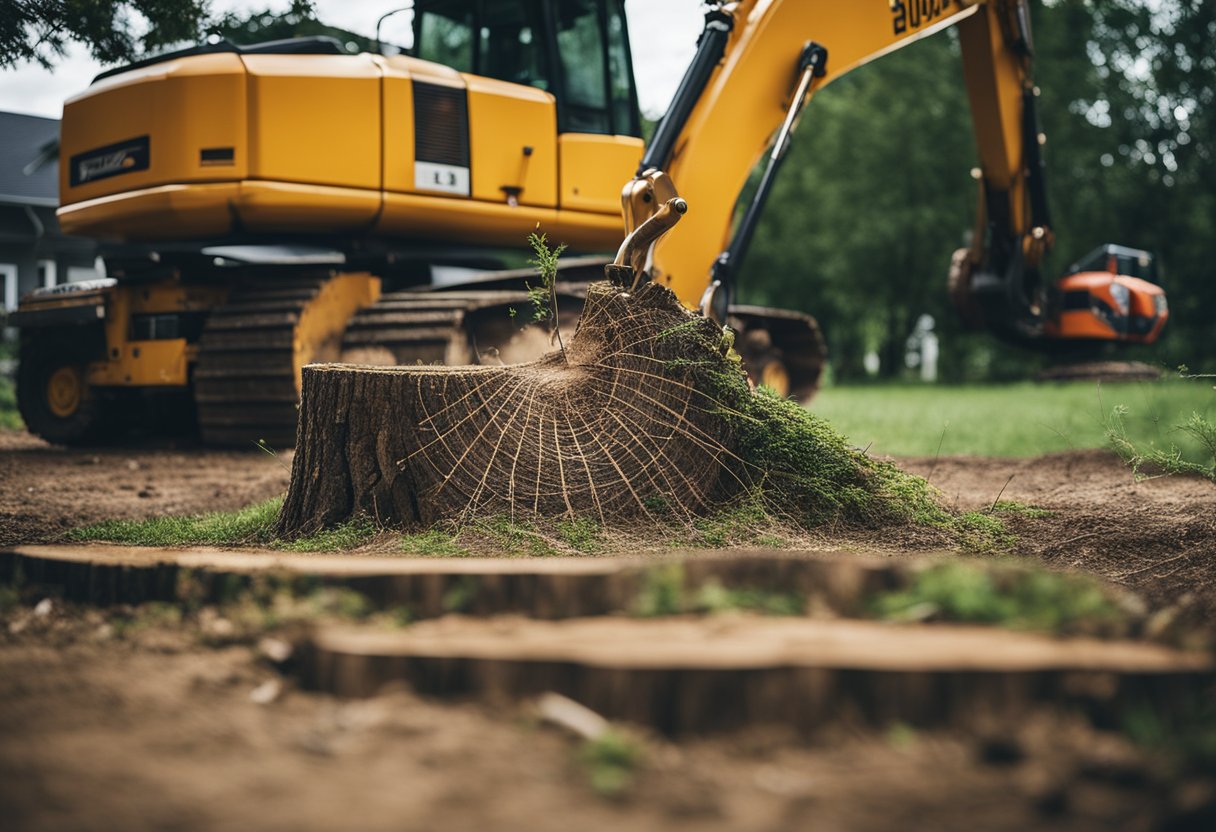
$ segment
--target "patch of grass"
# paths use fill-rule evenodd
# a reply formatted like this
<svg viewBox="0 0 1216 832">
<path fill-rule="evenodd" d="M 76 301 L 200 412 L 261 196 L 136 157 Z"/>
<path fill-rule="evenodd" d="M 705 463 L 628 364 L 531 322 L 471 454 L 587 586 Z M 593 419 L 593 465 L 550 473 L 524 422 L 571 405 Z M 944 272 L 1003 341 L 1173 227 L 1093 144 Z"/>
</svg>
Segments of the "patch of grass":
<svg viewBox="0 0 1216 832">
<path fill-rule="evenodd" d="M 722 507 L 708 516 L 694 519 L 691 523 L 689 545 L 713 548 L 757 542 L 760 537 L 770 536 L 771 531 L 776 524 L 766 507 L 763 496 L 759 489 L 755 489 L 733 504 Z"/>
<path fill-rule="evenodd" d="M 223 545 L 268 544 L 275 540 L 274 527 L 283 498 L 277 497 L 230 513 L 217 513 L 188 517 L 161 517 L 140 521 L 112 520 L 70 531 L 67 536 L 70 540 L 81 542 L 108 542 L 144 546 Z"/>
<path fill-rule="evenodd" d="M 826 387 L 815 399 L 810 409 L 830 422 L 854 443 L 878 453 L 899 456 L 936 456 L 939 443 L 941 455 L 1028 457 L 1054 452 L 1107 447 L 1107 418 L 1115 405 L 1125 405 L 1127 435 L 1134 444 L 1165 447 L 1176 442 L 1184 460 L 1204 462 L 1204 449 L 1199 442 L 1172 429 L 1194 413 L 1216 422 L 1216 399 L 1210 386 L 1176 378 L 1164 381 L 1105 384 L 1083 382 L 1040 384 L 1030 382 L 1002 385 L 927 385 L 893 384 Z"/>
<path fill-rule="evenodd" d="M 467 549 L 457 544 L 456 535 L 445 531 L 439 528 L 433 528 L 420 532 L 403 534 L 400 539 L 399 547 L 402 552 L 416 555 L 432 557 L 464 557 L 470 554 Z"/>
<path fill-rule="evenodd" d="M 1193 412 L 1188 419 L 1174 426 L 1175 432 L 1165 446 L 1137 442 L 1129 433 L 1127 425 L 1128 409 L 1121 405 L 1113 410 L 1108 424 L 1107 435 L 1109 444 L 1132 469 L 1137 478 L 1143 476 L 1145 471 L 1167 474 L 1194 474 L 1216 482 L 1216 418 L 1210 420 L 1198 412 Z M 1178 437 L 1188 437 L 1191 444 L 1198 444 L 1200 463 L 1188 457 L 1177 442 Z"/>
<path fill-rule="evenodd" d="M 24 424 L 17 409 L 15 386 L 13 379 L 7 376 L 0 375 L 0 429 L 11 430 L 24 430 Z"/>
<path fill-rule="evenodd" d="M 556 528 L 558 537 L 564 544 L 581 553 L 592 554 L 602 551 L 604 547 L 601 528 L 598 522 L 590 518 L 572 518 L 558 521 Z"/>
<path fill-rule="evenodd" d="M 693 611 L 700 612 L 716 613 L 736 610 L 757 612 L 775 616 L 800 616 L 806 613 L 806 601 L 800 596 L 793 593 L 779 593 L 766 590 L 746 588 L 738 589 L 728 589 L 715 580 L 702 585 L 695 593 L 692 605 Z"/>
<path fill-rule="evenodd" d="M 677 562 L 657 566 L 647 570 L 643 577 L 642 586 L 634 602 L 632 613 L 640 617 L 657 617 L 677 615 L 684 613 L 684 592 L 685 576 L 683 566 Z"/>
<path fill-rule="evenodd" d="M 505 550 L 509 554 L 541 556 L 547 556 L 559 554 L 551 543 L 532 522 L 516 521 L 505 515 L 498 515 L 493 517 L 473 519 L 461 533 L 467 532 L 485 539 L 495 547 Z"/>
<path fill-rule="evenodd" d="M 992 507 L 992 513 L 1023 517 L 1031 519 L 1041 519 L 1054 516 L 1055 512 L 1053 511 L 1011 500 L 997 500 Z"/>
<path fill-rule="evenodd" d="M 632 613 L 639 617 L 660 617 L 694 613 L 710 614 L 731 611 L 748 611 L 779 616 L 796 616 L 805 614 L 806 600 L 794 593 L 782 593 L 756 588 L 727 588 L 712 580 L 695 588 L 688 587 L 683 566 L 677 562 L 654 567 L 646 571 L 641 588 L 632 606 Z"/>
<path fill-rule="evenodd" d="M 749 389 L 745 375 L 730 361 L 730 344 L 708 343 L 708 335 L 696 344 L 702 352 L 727 351 L 717 367 L 691 371 L 700 374 L 700 387 L 713 393 L 717 412 L 730 431 L 738 454 L 735 473 L 748 495 L 741 505 L 752 510 L 752 523 L 762 514 L 805 528 L 832 526 L 876 527 L 909 524 L 935 529 L 969 549 L 984 551 L 999 550 L 1011 542 L 999 518 L 963 518 L 943 507 L 940 494 L 925 479 L 906 473 L 890 462 L 876 459 L 856 447 L 824 419 L 767 388 Z M 728 536 L 710 532 L 709 545 L 722 545 Z"/>
<path fill-rule="evenodd" d="M 910 587 L 879 595 L 871 601 L 871 610 L 877 617 L 895 621 L 917 621 L 934 620 L 991 624 L 1015 629 L 1038 630 L 1056 633 L 1123 634 L 1130 625 L 1127 615 L 1115 598 L 1097 581 L 1084 576 L 1052 572 L 1036 567 L 1007 565 L 995 566 L 964 561 L 953 561 L 936 565 L 916 573 Z"/>
<path fill-rule="evenodd" d="M 597 737 L 585 742 L 579 750 L 578 758 L 588 777 L 591 787 L 600 795 L 609 798 L 618 798 L 628 791 L 644 761 L 645 751 L 642 743 L 619 729 L 609 728 Z"/>
<path fill-rule="evenodd" d="M 197 545 L 228 546 L 253 545 L 269 545 L 282 550 L 306 553 L 346 550 L 363 545 L 378 533 L 375 526 L 368 518 L 357 518 L 330 529 L 291 541 L 278 540 L 273 530 L 283 498 L 277 497 L 234 512 L 219 512 L 187 517 L 161 517 L 138 521 L 112 520 L 73 530 L 68 533 L 68 539 L 79 542 L 104 542 L 140 546 L 160 546 L 167 547 Z"/>
<path fill-rule="evenodd" d="M 377 527 L 367 517 L 360 517 L 343 523 L 338 526 L 287 542 L 278 541 L 276 547 L 295 552 L 310 553 L 347 550 L 364 544 L 377 534 Z"/>
</svg>

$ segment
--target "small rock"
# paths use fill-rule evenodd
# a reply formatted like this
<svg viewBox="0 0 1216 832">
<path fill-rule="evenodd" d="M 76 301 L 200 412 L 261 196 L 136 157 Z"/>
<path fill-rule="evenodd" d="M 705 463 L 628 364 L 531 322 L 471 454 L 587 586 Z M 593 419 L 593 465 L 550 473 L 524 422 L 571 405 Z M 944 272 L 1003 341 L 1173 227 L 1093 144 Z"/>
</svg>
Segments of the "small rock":
<svg viewBox="0 0 1216 832">
<path fill-rule="evenodd" d="M 250 694 L 250 700 L 255 703 L 261 705 L 266 705 L 271 703 L 278 699 L 282 692 L 282 682 L 277 679 L 270 679 L 257 687 Z"/>
<path fill-rule="evenodd" d="M 126 463 L 126 468 L 130 471 L 138 471 L 141 467 L 139 462 L 133 459 L 127 459 L 125 465 Z"/>
<path fill-rule="evenodd" d="M 33 612 L 35 616 L 42 617 L 46 617 L 52 612 L 54 605 L 51 598 L 44 598 L 34 607 Z"/>
<path fill-rule="evenodd" d="M 151 498 L 153 495 L 150 489 L 145 488 L 138 491 L 137 496 L 144 499 Z"/>
<path fill-rule="evenodd" d="M 260 640 L 258 644 L 258 648 L 261 653 L 272 662 L 279 664 L 286 662 L 292 656 L 293 648 L 291 643 L 282 639 L 266 637 Z"/>
<path fill-rule="evenodd" d="M 206 623 L 205 628 L 208 635 L 220 638 L 226 638 L 232 636 L 235 631 L 235 627 L 231 621 L 225 618 L 216 618 Z"/>
</svg>

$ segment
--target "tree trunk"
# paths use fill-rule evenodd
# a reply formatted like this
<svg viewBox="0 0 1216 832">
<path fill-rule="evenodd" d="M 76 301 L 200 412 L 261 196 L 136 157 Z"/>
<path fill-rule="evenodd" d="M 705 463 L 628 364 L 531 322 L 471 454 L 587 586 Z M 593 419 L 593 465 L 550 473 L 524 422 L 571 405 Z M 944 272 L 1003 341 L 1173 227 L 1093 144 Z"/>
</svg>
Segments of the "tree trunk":
<svg viewBox="0 0 1216 832">
<path fill-rule="evenodd" d="M 693 513 L 738 486 L 739 478 L 724 474 L 736 460 L 714 397 L 704 386 L 706 365 L 740 371 L 722 357 L 721 332 L 712 322 L 689 314 L 667 288 L 648 283 L 632 294 L 607 281 L 591 285 L 577 332 L 564 351 L 529 364 L 503 367 L 370 367 L 328 364 L 305 367 L 297 446 L 290 487 L 278 523 L 280 536 L 306 535 L 363 513 L 384 526 L 401 527 L 478 515 L 589 516 L 603 521 L 648 513 L 657 505 Z"/>
</svg>

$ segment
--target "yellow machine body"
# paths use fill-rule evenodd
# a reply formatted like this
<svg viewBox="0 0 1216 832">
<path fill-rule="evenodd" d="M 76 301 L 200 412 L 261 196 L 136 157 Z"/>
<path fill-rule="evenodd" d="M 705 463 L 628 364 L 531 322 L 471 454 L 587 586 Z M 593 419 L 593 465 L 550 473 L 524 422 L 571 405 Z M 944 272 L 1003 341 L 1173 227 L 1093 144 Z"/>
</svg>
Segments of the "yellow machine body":
<svg viewBox="0 0 1216 832">
<path fill-rule="evenodd" d="M 126 241 L 190 240 L 239 234 L 354 235 L 517 247 L 537 227 L 579 250 L 608 250 L 620 243 L 620 185 L 634 174 L 643 149 L 643 140 L 630 136 L 558 133 L 554 96 L 539 89 L 471 75 L 405 56 L 244 54 L 226 53 L 188 55 L 104 78 L 65 104 L 62 126 L 60 223 L 67 233 Z M 418 158 L 420 145 L 465 141 L 460 129 L 468 130 L 464 165 L 437 165 Z M 416 117 L 418 90 L 433 102 L 424 121 Z"/>
</svg>

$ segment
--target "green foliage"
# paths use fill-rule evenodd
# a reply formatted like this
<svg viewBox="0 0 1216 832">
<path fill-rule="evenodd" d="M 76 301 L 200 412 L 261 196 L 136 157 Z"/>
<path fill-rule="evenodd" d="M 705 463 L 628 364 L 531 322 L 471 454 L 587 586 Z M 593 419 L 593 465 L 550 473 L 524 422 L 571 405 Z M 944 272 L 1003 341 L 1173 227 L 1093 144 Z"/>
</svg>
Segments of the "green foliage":
<svg viewBox="0 0 1216 832">
<path fill-rule="evenodd" d="M 1004 514 L 1032 519 L 1041 519 L 1054 516 L 1053 511 L 1011 500 L 997 500 L 992 507 L 992 511 L 999 514 Z"/>
<path fill-rule="evenodd" d="M 977 160 L 956 32 L 949 30 L 859 68 L 814 94 L 774 189 L 739 280 L 742 301 L 797 308 L 815 314 L 824 329 L 836 379 L 864 378 L 863 357 L 873 349 L 880 357 L 885 378 L 904 374 L 905 342 L 919 314 L 931 314 L 937 321 L 942 376 L 954 381 L 1024 378 L 1041 364 L 1041 357 L 961 328 L 945 294 L 945 278 L 951 251 L 964 244 L 975 218 L 975 184 L 967 175 Z M 1210 242 L 1216 230 L 1216 70 L 1210 47 L 1216 35 L 1216 4 L 1206 0 L 1160 3 L 1147 0 L 1049 0 L 1033 4 L 1036 84 L 1043 90 L 1037 106 L 1046 137 L 1047 180 L 1057 244 L 1045 271 L 1050 280 L 1095 246 L 1113 241 L 1156 252 L 1170 296 L 1171 319 L 1159 346 L 1131 351 L 1153 360 L 1216 367 L 1216 339 L 1211 338 L 1211 310 L 1216 307 L 1216 281 L 1210 280 Z"/>
<path fill-rule="evenodd" d="M 1216 424 L 1198 413 L 1192 413 L 1188 420 L 1176 426 L 1176 430 L 1188 435 L 1205 449 L 1205 456 L 1211 462 L 1199 463 L 1191 462 L 1183 456 L 1183 451 L 1172 442 L 1166 448 L 1139 445 L 1129 437 L 1126 425 L 1127 408 L 1119 405 L 1112 411 L 1107 432 L 1109 444 L 1132 469 L 1138 478 L 1146 470 L 1154 473 L 1175 474 L 1193 474 L 1209 479 L 1216 484 Z"/>
<path fill-rule="evenodd" d="M 639 617 L 662 617 L 693 613 L 718 613 L 730 611 L 748 611 L 777 616 L 798 616 L 806 613 L 806 600 L 794 593 L 783 593 L 748 587 L 728 588 L 713 579 L 695 588 L 688 587 L 683 566 L 678 563 L 670 563 L 651 568 L 644 574 L 641 587 L 630 612 Z"/>
<path fill-rule="evenodd" d="M 100 541 L 142 546 L 220 545 L 267 544 L 274 540 L 274 527 L 283 498 L 277 497 L 231 513 L 217 513 L 188 517 L 162 517 L 139 521 L 113 520 L 70 531 L 67 536 L 69 540 L 81 542 Z"/>
<path fill-rule="evenodd" d="M 1119 634 L 1126 626 L 1125 615 L 1117 602 L 1102 585 L 1089 577 L 1047 571 L 1039 567 L 993 566 L 963 561 L 950 561 L 917 572 L 910 587 L 876 596 L 870 607 L 878 617 L 899 621 L 936 620 L 993 624 L 1018 629 L 1041 630 L 1059 633 Z"/>
<path fill-rule="evenodd" d="M 8 5 L 0 19 L 0 68 L 7 68 L 28 60 L 49 68 L 65 55 L 70 43 L 83 43 L 94 59 L 104 64 L 130 61 L 155 50 L 185 41 L 194 41 L 200 37 L 209 12 L 207 0 L 118 0 L 114 2 L 97 2 L 93 0 L 27 0 Z"/>
<path fill-rule="evenodd" d="M 525 283 L 529 300 L 533 306 L 532 322 L 545 324 L 551 333 L 557 337 L 564 356 L 564 344 L 561 344 L 560 325 L 556 292 L 556 283 L 560 257 L 566 248 L 564 243 L 551 250 L 544 234 L 531 233 L 527 239 L 534 255 L 528 262 L 537 268 L 541 281 L 540 287 Z"/>
<path fill-rule="evenodd" d="M 800 596 L 793 593 L 781 593 L 751 588 L 726 588 L 718 581 L 709 581 L 701 586 L 694 594 L 691 611 L 713 613 L 732 611 L 750 611 L 776 616 L 800 616 L 806 613 L 806 601 Z"/>
<path fill-rule="evenodd" d="M 609 728 L 595 738 L 585 742 L 579 752 L 579 760 L 587 775 L 591 786 L 601 797 L 616 798 L 622 796 L 634 782 L 637 771 L 644 763 L 645 749 L 641 742 L 619 729 Z"/>
<path fill-rule="evenodd" d="M 657 617 L 678 615 L 684 612 L 685 575 L 683 567 L 678 563 L 670 563 L 654 567 L 646 571 L 643 577 L 642 586 L 634 603 L 632 612 L 639 617 Z"/>
<path fill-rule="evenodd" d="M 15 386 L 12 379 L 6 376 L 0 375 L 0 429 L 11 430 L 24 430 L 24 424 L 17 409 L 16 401 Z"/>
<path fill-rule="evenodd" d="M 284 11 L 254 10 L 244 14 L 229 12 L 209 22 L 205 28 L 208 34 L 214 34 L 238 44 L 246 44 L 293 38 L 326 36 L 335 38 L 350 52 L 366 51 L 371 52 L 377 51 L 375 41 L 371 38 L 323 23 L 316 18 L 314 3 L 310 0 L 293 0 Z"/>
</svg>

